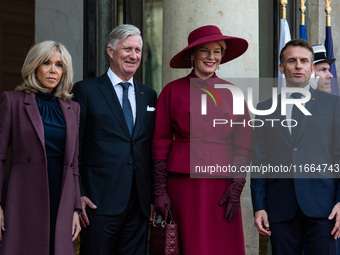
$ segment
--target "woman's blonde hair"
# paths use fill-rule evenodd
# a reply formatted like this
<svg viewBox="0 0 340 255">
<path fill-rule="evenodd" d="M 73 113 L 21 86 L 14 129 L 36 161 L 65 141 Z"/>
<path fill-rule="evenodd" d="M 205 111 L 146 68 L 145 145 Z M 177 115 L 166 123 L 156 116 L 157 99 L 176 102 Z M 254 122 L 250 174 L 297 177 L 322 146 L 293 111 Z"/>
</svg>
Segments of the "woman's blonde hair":
<svg viewBox="0 0 340 255">
<path fill-rule="evenodd" d="M 42 86 L 36 76 L 36 72 L 40 65 L 49 60 L 55 53 L 59 53 L 62 63 L 62 67 L 63 73 L 60 81 L 55 90 L 55 96 L 64 99 L 73 97 L 70 93 L 73 86 L 73 76 L 72 59 L 69 53 L 65 47 L 61 44 L 54 41 L 43 41 L 33 46 L 29 51 L 26 57 L 21 71 L 23 80 L 23 83 L 16 88 L 16 90 L 23 91 L 27 93 L 36 93 L 39 91 L 46 93 L 48 92 L 48 89 Z"/>
</svg>

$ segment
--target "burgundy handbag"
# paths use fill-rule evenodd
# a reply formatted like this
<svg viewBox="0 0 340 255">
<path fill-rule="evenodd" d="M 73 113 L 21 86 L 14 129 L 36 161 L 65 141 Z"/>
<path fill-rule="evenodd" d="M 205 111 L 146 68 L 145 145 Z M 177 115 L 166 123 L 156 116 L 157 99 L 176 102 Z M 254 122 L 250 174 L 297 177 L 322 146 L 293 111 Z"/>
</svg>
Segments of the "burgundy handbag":
<svg viewBox="0 0 340 255">
<path fill-rule="evenodd" d="M 171 213 L 169 209 L 169 214 L 171 219 L 169 223 L 161 220 L 161 215 L 158 215 L 157 220 L 154 221 L 151 226 L 150 241 L 150 255 L 180 255 L 179 243 L 178 232 L 178 226 L 173 220 Z"/>
</svg>

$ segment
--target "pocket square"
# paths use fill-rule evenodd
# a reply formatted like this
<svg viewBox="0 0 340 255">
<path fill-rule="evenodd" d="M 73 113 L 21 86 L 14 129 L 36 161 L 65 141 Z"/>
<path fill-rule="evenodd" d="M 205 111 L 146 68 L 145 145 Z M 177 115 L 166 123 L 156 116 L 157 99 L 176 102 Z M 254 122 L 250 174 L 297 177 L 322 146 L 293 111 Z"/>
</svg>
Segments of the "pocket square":
<svg viewBox="0 0 340 255">
<path fill-rule="evenodd" d="M 155 107 L 153 107 L 147 106 L 147 111 L 155 111 Z"/>
</svg>

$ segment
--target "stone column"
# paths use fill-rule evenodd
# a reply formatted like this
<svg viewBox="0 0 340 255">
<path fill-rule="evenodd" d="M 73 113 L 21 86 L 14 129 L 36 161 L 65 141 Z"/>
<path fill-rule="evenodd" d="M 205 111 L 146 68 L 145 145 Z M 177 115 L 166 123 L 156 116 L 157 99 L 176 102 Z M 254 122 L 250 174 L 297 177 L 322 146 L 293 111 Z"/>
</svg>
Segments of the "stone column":
<svg viewBox="0 0 340 255">
<path fill-rule="evenodd" d="M 244 38 L 248 41 L 249 47 L 246 53 L 239 58 L 221 66 L 218 75 L 221 77 L 241 78 L 258 77 L 258 1 L 246 0 L 242 1 L 222 0 L 190 0 L 186 1 L 178 0 L 163 1 L 163 86 L 170 81 L 187 74 L 189 70 L 171 69 L 169 65 L 170 59 L 187 45 L 187 38 L 189 33 L 196 28 L 205 25 L 217 25 L 225 35 L 236 36 Z"/>
<path fill-rule="evenodd" d="M 64 44 L 72 57 L 74 72 L 74 80 L 75 82 L 83 79 L 83 1 L 78 0 L 74 1 L 62 0 L 58 1 L 46 0 L 35 0 L 35 43 L 37 43 L 46 40 L 53 40 Z"/>
<path fill-rule="evenodd" d="M 235 60 L 220 66 L 220 70 L 216 74 L 221 78 L 258 78 L 259 74 L 258 37 L 258 1 L 250 0 L 237 1 L 227 0 L 168 0 L 163 2 L 163 86 L 173 80 L 187 75 L 191 69 L 171 69 L 169 65 L 170 60 L 174 55 L 187 46 L 187 38 L 189 33 L 193 30 L 204 25 L 217 25 L 221 30 L 223 34 L 232 36 L 241 37 L 248 41 L 249 47 L 245 54 Z M 250 181 L 248 180 L 242 196 L 242 210 L 246 252 L 247 255 L 258 254 L 258 235 L 254 225 L 249 185 Z M 255 80 L 252 86 L 254 91 L 258 92 L 258 84 Z M 255 104 L 258 100 L 258 93 L 256 98 L 254 98 Z"/>
</svg>

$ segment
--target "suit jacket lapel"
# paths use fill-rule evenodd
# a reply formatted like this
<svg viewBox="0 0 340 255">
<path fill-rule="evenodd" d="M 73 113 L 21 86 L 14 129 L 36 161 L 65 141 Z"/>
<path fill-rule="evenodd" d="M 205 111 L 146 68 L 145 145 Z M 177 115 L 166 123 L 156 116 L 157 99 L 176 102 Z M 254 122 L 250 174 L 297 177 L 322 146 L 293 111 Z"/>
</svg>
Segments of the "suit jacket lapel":
<svg viewBox="0 0 340 255">
<path fill-rule="evenodd" d="M 119 102 L 117 95 L 109 78 L 106 73 L 100 77 L 99 76 L 99 80 L 101 84 L 100 88 L 103 95 L 108 105 L 120 126 L 127 137 L 131 137 L 131 135 L 127 126 L 122 108 Z"/>
<path fill-rule="evenodd" d="M 286 115 L 282 115 L 281 112 L 281 95 L 278 95 L 278 105 L 277 110 L 273 113 L 275 114 L 274 116 L 278 119 L 280 119 L 280 124 L 279 125 L 280 127 L 282 132 L 287 140 L 290 144 L 293 144 L 293 140 L 290 131 L 289 133 L 289 128 L 284 126 L 281 124 L 282 122 L 283 121 L 287 119 Z"/>
<path fill-rule="evenodd" d="M 309 116 L 305 116 L 303 113 L 300 123 L 296 139 L 296 143 L 298 143 L 304 132 L 306 128 L 307 127 L 311 117 L 312 117 L 315 112 L 317 108 L 318 100 L 318 95 L 316 94 L 314 89 L 310 88 L 311 95 L 311 99 L 305 104 L 306 109 L 313 115 Z"/>
<path fill-rule="evenodd" d="M 134 130 L 133 135 L 133 137 L 136 137 L 141 129 L 142 125 L 143 122 L 144 124 L 144 120 L 146 111 L 146 106 L 145 99 L 146 101 L 146 96 L 140 87 L 139 82 L 138 82 L 134 80 L 135 89 L 136 101 L 136 118 Z M 145 106 L 145 109 L 142 108 Z"/>
<path fill-rule="evenodd" d="M 73 161 L 73 156 L 75 152 L 76 144 L 76 134 L 77 130 L 76 129 L 78 128 L 76 118 L 73 110 L 68 102 L 62 99 L 58 98 L 59 105 L 63 114 L 66 126 L 65 148 L 64 159 L 64 165 L 68 164 Z M 67 171 L 63 171 L 62 189 L 63 189 L 67 173 Z"/>
<path fill-rule="evenodd" d="M 42 146 L 45 148 L 44 133 L 43 122 L 42 124 L 41 116 L 38 109 L 35 97 L 30 94 L 25 93 L 24 104 L 26 111 L 38 136 Z"/>
<path fill-rule="evenodd" d="M 59 105 L 63 114 L 66 125 L 66 129 L 65 148 L 65 162 L 72 162 L 73 158 L 76 140 L 76 132 L 77 124 L 74 112 L 70 105 L 67 101 L 66 101 L 59 98 L 58 97 Z"/>
</svg>

